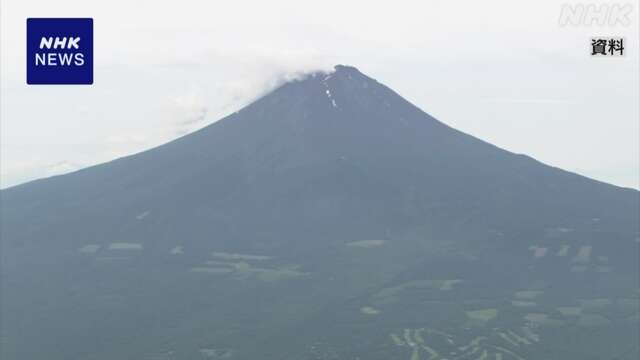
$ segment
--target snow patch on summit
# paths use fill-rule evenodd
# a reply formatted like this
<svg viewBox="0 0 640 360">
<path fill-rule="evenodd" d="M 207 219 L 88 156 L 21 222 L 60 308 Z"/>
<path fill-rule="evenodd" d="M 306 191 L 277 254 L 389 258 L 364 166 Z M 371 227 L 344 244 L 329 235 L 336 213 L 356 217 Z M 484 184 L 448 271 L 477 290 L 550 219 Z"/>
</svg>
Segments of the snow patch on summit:
<svg viewBox="0 0 640 360">
<path fill-rule="evenodd" d="M 322 82 L 323 84 L 326 88 L 325 92 L 327 96 L 327 98 L 331 101 L 332 107 L 336 108 L 338 107 L 335 100 L 332 96 L 331 92 L 327 83 L 325 82 L 332 76 L 328 75 Z"/>
</svg>

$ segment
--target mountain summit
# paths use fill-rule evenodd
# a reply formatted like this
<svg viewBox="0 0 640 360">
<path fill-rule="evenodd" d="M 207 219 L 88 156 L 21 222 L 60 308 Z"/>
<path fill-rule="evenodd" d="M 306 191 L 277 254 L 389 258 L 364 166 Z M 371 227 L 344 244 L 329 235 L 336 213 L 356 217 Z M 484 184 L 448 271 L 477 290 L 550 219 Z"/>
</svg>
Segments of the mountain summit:
<svg viewBox="0 0 640 360">
<path fill-rule="evenodd" d="M 639 193 L 588 179 L 501 149 L 445 125 L 353 67 L 338 65 L 332 73 L 315 73 L 283 85 L 244 108 L 203 129 L 153 149 L 65 175 L 39 180 L 2 191 L 2 359 L 303 359 L 400 358 L 449 359 L 488 355 L 507 360 L 525 358 L 574 359 L 600 358 L 637 336 Z M 565 335 L 586 343 L 585 347 L 568 349 L 557 339 Z"/>
</svg>

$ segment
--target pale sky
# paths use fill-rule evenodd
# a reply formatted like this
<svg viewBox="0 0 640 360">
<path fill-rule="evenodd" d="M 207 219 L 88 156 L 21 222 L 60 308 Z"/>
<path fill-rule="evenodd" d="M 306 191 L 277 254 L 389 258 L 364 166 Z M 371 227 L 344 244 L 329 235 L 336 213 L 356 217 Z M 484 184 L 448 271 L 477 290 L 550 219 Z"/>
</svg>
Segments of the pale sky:
<svg viewBox="0 0 640 360">
<path fill-rule="evenodd" d="M 609 1 L 577 2 L 549 0 L 527 1 L 502 0 L 370 1 L 199 1 L 189 0 L 173 1 L 1 0 L 0 5 L 0 187 L 5 187 L 42 177 L 63 173 L 147 149 L 214 122 L 264 93 L 292 74 L 330 68 L 335 64 L 349 64 L 385 84 L 442 122 L 513 152 L 526 154 L 548 164 L 620 186 L 640 188 L 640 82 L 638 1 L 612 3 L 631 4 L 630 25 L 559 25 L 563 4 L 613 4 Z M 26 86 L 25 44 L 27 17 L 94 17 L 94 86 Z M 591 58 L 590 37 L 606 35 L 626 38 L 625 58 Z"/>
</svg>

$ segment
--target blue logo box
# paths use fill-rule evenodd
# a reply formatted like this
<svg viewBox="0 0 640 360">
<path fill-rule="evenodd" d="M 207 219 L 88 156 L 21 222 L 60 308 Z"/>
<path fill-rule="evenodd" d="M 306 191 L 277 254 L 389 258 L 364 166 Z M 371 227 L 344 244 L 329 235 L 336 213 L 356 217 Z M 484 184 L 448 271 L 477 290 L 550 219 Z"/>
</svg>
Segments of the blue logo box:
<svg viewBox="0 0 640 360">
<path fill-rule="evenodd" d="M 93 18 L 27 18 L 27 84 L 93 84 Z"/>
</svg>

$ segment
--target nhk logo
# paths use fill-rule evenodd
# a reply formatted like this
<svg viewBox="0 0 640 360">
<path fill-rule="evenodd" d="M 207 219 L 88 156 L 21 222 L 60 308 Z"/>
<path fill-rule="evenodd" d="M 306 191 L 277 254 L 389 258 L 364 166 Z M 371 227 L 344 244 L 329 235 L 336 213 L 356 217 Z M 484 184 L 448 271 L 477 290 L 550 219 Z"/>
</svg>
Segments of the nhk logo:
<svg viewBox="0 0 640 360">
<path fill-rule="evenodd" d="M 73 64 L 75 66 L 84 66 L 84 54 L 82 53 L 39 52 L 41 53 L 36 53 L 36 66 L 69 66 Z M 62 37 L 64 38 L 55 37 L 55 41 L 53 37 L 42 37 L 39 48 L 41 49 L 79 49 L 78 43 L 81 37 L 69 38 Z"/>
<path fill-rule="evenodd" d="M 93 19 L 89 18 L 28 18 L 27 23 L 27 84 L 93 84 Z"/>
</svg>

